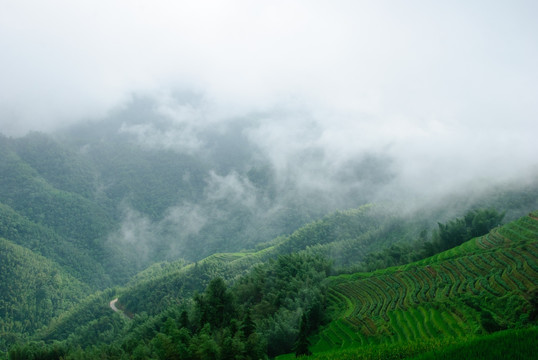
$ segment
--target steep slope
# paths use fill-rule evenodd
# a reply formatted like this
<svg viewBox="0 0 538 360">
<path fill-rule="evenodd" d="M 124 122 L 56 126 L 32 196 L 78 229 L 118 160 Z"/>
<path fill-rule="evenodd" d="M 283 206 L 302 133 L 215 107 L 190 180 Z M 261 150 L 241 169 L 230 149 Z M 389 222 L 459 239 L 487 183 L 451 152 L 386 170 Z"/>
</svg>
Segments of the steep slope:
<svg viewBox="0 0 538 360">
<path fill-rule="evenodd" d="M 51 136 L 40 133 L 30 133 L 24 137 L 10 140 L 11 148 L 18 156 L 23 161 L 52 186 L 57 189 L 68 192 L 77 194 L 92 200 L 96 192 L 97 182 L 95 168 L 78 153 L 71 150 L 67 147 L 54 140 Z"/>
<path fill-rule="evenodd" d="M 83 246 L 99 248 L 99 242 L 107 232 L 111 230 L 110 214 L 92 199 L 88 199 L 78 193 L 64 190 L 55 187 L 44 178 L 31 164 L 24 161 L 12 148 L 14 148 L 13 141 L 0 137 L 0 171 L 3 175 L 0 179 L 0 201 L 34 222 L 51 228 L 60 235 L 69 238 Z M 48 158 L 51 163 L 56 160 L 53 152 Z M 68 178 L 70 174 L 57 174 L 57 177 Z M 44 162 L 40 167 L 48 168 L 49 164 Z M 85 192 L 85 185 L 81 185 L 80 192 Z M 49 165 L 54 169 L 54 165 Z"/>
<path fill-rule="evenodd" d="M 111 277 L 116 279 L 120 276 L 107 270 L 107 266 L 115 263 L 107 258 L 110 251 L 105 241 L 108 233 L 113 229 L 114 221 L 109 211 L 102 207 L 95 199 L 87 198 L 87 184 L 74 179 L 62 182 L 58 179 L 70 179 L 70 171 L 51 164 L 52 172 L 45 172 L 42 168 L 46 169 L 50 163 L 54 163 L 60 160 L 55 157 L 56 151 L 50 153 L 37 151 L 40 155 L 39 161 L 34 159 L 29 163 L 19 156 L 17 151 L 25 152 L 25 148 L 12 139 L 8 139 L 0 136 L 0 199 L 0 235 L 31 249 L 61 264 L 72 271 L 73 275 L 97 288 L 101 288 L 112 285 Z M 54 182 L 66 189 L 80 185 L 77 192 L 72 192 L 55 187 L 42 176 L 42 172 Z M 36 164 L 41 172 L 35 169 L 31 166 Z M 26 153 L 25 157 L 32 157 Z M 54 171 L 61 171 L 57 175 Z"/>
<path fill-rule="evenodd" d="M 13 342 L 19 337 L 24 337 L 49 323 L 51 319 L 61 314 L 90 294 L 90 288 L 65 272 L 61 267 L 49 260 L 7 240 L 0 237 L 0 348 L 4 348 L 7 343 Z"/>
<path fill-rule="evenodd" d="M 346 348 L 357 347 L 357 354 L 361 352 L 360 347 L 378 344 L 402 344 L 402 350 L 405 344 L 447 338 L 459 339 L 474 334 L 492 332 L 505 328 L 519 327 L 536 320 L 536 300 L 538 284 L 538 220 L 536 212 L 494 230 L 488 234 L 471 240 L 457 247 L 415 263 L 370 273 L 332 278 L 328 294 L 333 307 L 338 310 L 333 321 L 322 329 L 311 341 L 311 350 L 315 353 L 339 351 Z"/>
<path fill-rule="evenodd" d="M 8 206 L 0 203 L 0 236 L 9 239 L 14 243 L 29 249 L 55 262 L 63 267 L 71 275 L 84 282 L 92 285 L 97 288 L 110 283 L 109 279 L 102 264 L 97 261 L 87 247 L 83 247 L 58 234 L 46 226 L 34 223 Z"/>
</svg>

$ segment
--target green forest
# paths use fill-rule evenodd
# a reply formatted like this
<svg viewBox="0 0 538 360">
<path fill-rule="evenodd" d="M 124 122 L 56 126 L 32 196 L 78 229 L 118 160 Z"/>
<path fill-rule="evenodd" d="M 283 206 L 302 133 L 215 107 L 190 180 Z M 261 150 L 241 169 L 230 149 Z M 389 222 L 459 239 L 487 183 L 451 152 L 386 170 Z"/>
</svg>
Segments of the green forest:
<svg viewBox="0 0 538 360">
<path fill-rule="evenodd" d="M 495 185 L 470 196 L 465 191 L 413 209 L 404 202 L 370 199 L 389 178 L 386 158 L 373 156 L 357 162 L 363 173 L 360 193 L 342 183 L 338 195 L 323 197 L 284 181 L 261 150 L 245 138 L 241 122 L 223 131 L 208 131 L 203 135 L 212 146 L 200 153 L 142 146 L 131 134 L 119 131 L 125 119 L 114 122 L 81 124 L 53 135 L 33 133 L 17 138 L 0 135 L 0 359 L 294 359 L 451 359 L 532 358 L 538 335 L 538 185 L 536 181 Z"/>
</svg>

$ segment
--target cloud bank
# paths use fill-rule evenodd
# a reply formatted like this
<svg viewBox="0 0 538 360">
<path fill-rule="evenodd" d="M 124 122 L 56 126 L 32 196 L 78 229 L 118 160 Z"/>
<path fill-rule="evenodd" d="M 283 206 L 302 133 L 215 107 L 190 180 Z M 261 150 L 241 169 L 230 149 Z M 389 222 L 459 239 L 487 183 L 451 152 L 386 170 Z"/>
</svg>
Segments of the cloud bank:
<svg viewBox="0 0 538 360">
<path fill-rule="evenodd" d="M 381 153 L 393 159 L 390 167 L 402 185 L 420 192 L 427 181 L 432 192 L 467 183 L 480 177 L 534 176 L 537 163 L 538 99 L 538 26 L 535 20 L 538 7 L 535 1 L 453 1 L 449 2 L 413 1 L 205 1 L 42 1 L 22 0 L 0 4 L 0 132 L 19 136 L 30 130 L 50 131 L 82 120 L 104 118 L 113 110 L 129 104 L 134 93 L 158 100 L 155 112 L 174 123 L 166 131 L 150 124 L 125 125 L 120 131 L 137 135 L 146 146 L 164 146 L 187 152 L 197 151 L 205 146 L 199 135 L 202 128 L 216 128 L 229 119 L 252 117 L 258 122 L 244 130 L 244 135 L 267 153 L 281 177 L 295 176 L 314 187 L 338 180 L 347 164 L 360 163 L 365 157 Z M 196 93 L 203 102 L 174 100 L 177 93 Z M 322 167 L 331 178 L 314 176 Z M 239 181 L 229 174 L 218 174 L 228 181 Z"/>
</svg>

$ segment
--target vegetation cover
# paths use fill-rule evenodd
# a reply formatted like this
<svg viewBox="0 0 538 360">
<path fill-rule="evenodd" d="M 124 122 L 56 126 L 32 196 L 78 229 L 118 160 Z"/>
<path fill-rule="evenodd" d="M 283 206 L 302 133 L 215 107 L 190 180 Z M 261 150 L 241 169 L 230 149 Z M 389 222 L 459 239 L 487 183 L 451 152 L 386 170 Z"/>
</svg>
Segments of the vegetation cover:
<svg viewBox="0 0 538 360">
<path fill-rule="evenodd" d="M 467 341 L 468 336 L 491 333 L 504 329 L 520 328 L 535 325 L 538 281 L 538 220 L 535 213 L 491 231 L 487 234 L 470 240 L 454 248 L 417 262 L 367 273 L 361 273 L 330 278 L 328 300 L 335 313 L 334 320 L 326 326 L 312 339 L 311 351 L 315 353 L 336 351 L 357 347 L 357 353 L 373 345 L 413 344 L 421 341 L 447 339 Z M 405 356 L 409 356 L 409 349 L 402 345 Z M 446 224 L 439 227 L 444 230 Z"/>
<path fill-rule="evenodd" d="M 161 267 L 163 279 L 170 280 L 170 275 L 183 274 L 187 277 L 207 279 L 207 285 L 199 284 L 200 291 L 185 292 L 160 305 L 141 296 L 137 301 L 151 306 L 132 312 L 134 302 L 127 306 L 130 292 L 146 287 L 148 296 L 155 291 L 154 284 L 159 282 L 159 271 L 154 270 L 127 288 L 111 290 L 88 299 L 85 303 L 65 314 L 37 336 L 34 343 L 12 347 L 10 358 L 23 358 L 37 349 L 45 354 L 62 352 L 65 358 L 92 358 L 106 356 L 112 358 L 167 358 L 190 359 L 219 358 L 257 358 L 291 352 L 321 358 L 396 358 L 416 356 L 429 351 L 435 354 L 445 351 L 471 351 L 472 345 L 490 341 L 501 344 L 501 337 L 487 337 L 489 333 L 499 332 L 508 336 L 522 336 L 502 329 L 528 328 L 530 336 L 537 316 L 537 240 L 538 220 L 531 214 L 451 249 L 412 263 L 371 272 L 332 276 L 330 261 L 322 256 L 315 245 L 298 251 L 262 258 L 264 254 L 275 248 L 286 249 L 285 242 L 292 241 L 308 227 L 257 252 L 215 255 L 197 265 L 173 264 Z M 120 296 L 119 305 L 131 320 L 113 312 L 107 305 L 118 291 Z M 520 353 L 524 354 L 530 342 L 521 341 Z M 228 280 L 208 274 L 226 274 L 230 274 Z M 221 269 L 210 269 L 220 263 Z M 194 275 L 189 268 L 200 271 Z"/>
<path fill-rule="evenodd" d="M 106 128 L 88 126 L 57 137 L 34 133 L 18 139 L 0 137 L 0 358 L 19 359 L 249 359 L 306 356 L 314 358 L 375 358 L 488 356 L 487 349 L 498 349 L 508 356 L 527 356 L 535 335 L 538 316 L 537 212 L 521 217 L 537 207 L 538 187 L 533 184 L 499 189 L 456 206 L 456 200 L 422 211 L 410 211 L 390 203 L 372 204 L 350 195 L 347 210 L 324 204 L 315 194 L 283 187 L 267 159 L 242 137 L 243 128 L 204 133 L 213 145 L 205 154 L 180 153 L 160 148 L 144 148 L 129 134 L 117 130 L 126 122 L 110 122 Z M 371 190 L 388 175 L 382 172 L 371 174 Z M 240 144 L 227 158 L 221 151 L 232 143 Z M 505 348 L 510 341 L 520 345 Z M 376 157 L 369 160 L 376 167 Z"/>
<path fill-rule="evenodd" d="M 65 272 L 61 267 L 49 260 L 7 240 L 0 238 L 0 349 L 6 349 L 8 344 L 16 342 L 26 334 L 34 332 L 44 326 L 48 325 L 53 318 L 59 316 L 79 302 L 90 293 L 90 288 Z"/>
</svg>

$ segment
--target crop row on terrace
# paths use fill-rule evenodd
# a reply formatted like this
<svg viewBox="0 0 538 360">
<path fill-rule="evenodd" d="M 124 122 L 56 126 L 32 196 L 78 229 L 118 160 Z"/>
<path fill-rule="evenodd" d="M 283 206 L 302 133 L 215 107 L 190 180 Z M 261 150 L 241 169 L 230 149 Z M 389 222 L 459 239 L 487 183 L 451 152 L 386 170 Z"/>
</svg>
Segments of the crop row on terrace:
<svg viewBox="0 0 538 360">
<path fill-rule="evenodd" d="M 534 326 L 530 328 L 500 331 L 492 334 L 473 336 L 462 338 L 422 339 L 415 342 L 404 342 L 373 344 L 367 347 L 352 347 L 345 349 L 340 348 L 326 349 L 329 351 L 319 352 L 313 348 L 314 355 L 308 358 L 318 360 L 374 360 L 385 359 L 389 360 L 403 359 L 426 360 L 434 359 L 438 360 L 453 359 L 531 359 L 535 357 L 536 345 L 538 338 L 538 327 Z M 278 360 L 296 359 L 294 353 L 278 357 Z"/>
<path fill-rule="evenodd" d="M 480 328 L 480 312 L 456 299 L 472 296 L 479 298 L 483 295 L 499 298 L 505 295 L 524 296 L 538 287 L 538 220 L 527 216 L 516 222 L 494 230 L 487 235 L 475 239 L 459 247 L 437 255 L 428 261 L 418 262 L 416 266 L 412 264 L 389 271 L 380 271 L 370 276 L 353 280 L 347 279 L 332 284 L 329 301 L 342 309 L 338 325 L 332 323 L 320 332 L 318 348 L 347 346 L 355 342 L 355 347 L 366 342 L 387 343 L 413 341 L 428 338 L 464 336 Z M 356 335 L 352 336 L 349 331 L 354 331 Z"/>
<path fill-rule="evenodd" d="M 476 241 L 477 245 L 482 248 L 485 249 L 496 247 L 497 247 L 503 244 L 508 240 L 502 236 L 498 233 L 498 229 L 493 229 L 491 232 L 483 236 L 477 238 Z"/>
</svg>

